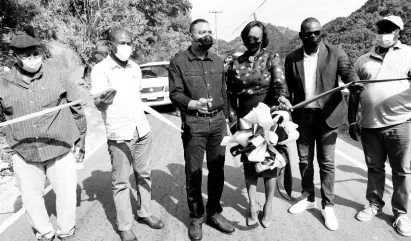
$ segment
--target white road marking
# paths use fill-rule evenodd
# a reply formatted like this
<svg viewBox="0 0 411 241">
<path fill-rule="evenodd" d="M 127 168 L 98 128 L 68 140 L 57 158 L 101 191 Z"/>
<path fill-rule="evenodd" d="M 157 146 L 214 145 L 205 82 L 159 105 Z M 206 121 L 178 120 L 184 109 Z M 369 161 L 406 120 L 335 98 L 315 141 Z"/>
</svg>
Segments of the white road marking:
<svg viewBox="0 0 411 241">
<path fill-rule="evenodd" d="M 23 205 L 23 207 L 10 217 L 0 224 L 0 234 L 2 233 L 16 221 L 27 211 L 25 209 Z M 85 161 L 93 155 L 104 143 L 104 141 L 95 146 L 91 151 L 90 151 L 86 153 L 86 157 L 84 158 L 84 162 Z M 44 196 L 45 195 L 52 189 L 51 185 L 50 184 L 45 190 Z"/>
<path fill-rule="evenodd" d="M 367 168 L 366 165 L 363 164 L 352 158 L 343 152 L 337 149 L 336 150 L 336 154 L 339 155 L 349 161 L 357 166 L 367 172 Z M 385 183 L 392 188 L 393 188 L 393 184 L 392 181 L 386 178 L 386 179 Z"/>
<path fill-rule="evenodd" d="M 0 234 L 2 233 L 25 213 L 25 208 L 23 207 L 19 210 L 4 222 L 0 225 Z M 349 156 L 343 152 L 336 148 L 336 154 L 342 157 L 365 171 L 367 171 L 367 166 L 362 163 Z M 93 149 L 89 152 L 87 152 L 87 156 L 85 157 L 85 161 L 93 155 L 95 151 L 101 147 L 104 143 L 105 142 L 102 142 L 99 144 Z M 386 179 L 386 184 L 392 188 L 393 186 L 392 182 L 390 180 Z M 45 190 L 45 195 L 52 189 L 51 185 L 49 185 Z M 208 170 L 204 168 L 202 172 L 208 173 Z M 203 198 L 207 198 L 207 194 L 203 194 Z M 225 182 L 226 186 L 228 183 Z M 353 146 L 351 145 L 347 143 L 348 145 Z"/>
<path fill-rule="evenodd" d="M 233 190 L 237 190 L 238 188 L 229 183 L 225 181 L 224 182 L 225 186 L 227 186 L 227 187 L 232 189 Z"/>
<path fill-rule="evenodd" d="M 176 197 L 170 196 L 170 198 L 173 202 L 174 204 L 178 204 L 179 200 L 178 202 L 178 199 L 174 198 Z"/>
</svg>

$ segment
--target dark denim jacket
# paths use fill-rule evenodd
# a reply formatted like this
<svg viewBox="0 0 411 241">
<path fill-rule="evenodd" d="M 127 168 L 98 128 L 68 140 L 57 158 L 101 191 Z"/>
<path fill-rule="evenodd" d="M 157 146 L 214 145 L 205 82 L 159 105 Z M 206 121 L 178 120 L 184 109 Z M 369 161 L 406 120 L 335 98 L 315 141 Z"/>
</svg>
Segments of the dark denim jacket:
<svg viewBox="0 0 411 241">
<path fill-rule="evenodd" d="M 174 105 L 184 114 L 188 113 L 188 103 L 192 100 L 197 100 L 201 98 L 212 98 L 212 108 L 208 111 L 218 110 L 222 109 L 227 120 L 228 118 L 227 90 L 224 75 L 224 68 L 222 60 L 216 55 L 210 52 L 208 52 L 206 57 L 202 60 L 193 54 L 190 46 L 187 50 L 178 54 L 170 61 L 169 78 L 170 98 Z"/>
</svg>

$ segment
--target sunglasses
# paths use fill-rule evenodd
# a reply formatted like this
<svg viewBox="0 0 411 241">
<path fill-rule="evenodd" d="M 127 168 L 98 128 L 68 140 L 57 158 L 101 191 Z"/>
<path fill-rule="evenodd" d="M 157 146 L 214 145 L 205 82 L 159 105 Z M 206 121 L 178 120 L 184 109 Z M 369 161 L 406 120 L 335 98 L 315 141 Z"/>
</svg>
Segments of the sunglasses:
<svg viewBox="0 0 411 241">
<path fill-rule="evenodd" d="M 313 35 L 314 33 L 315 36 L 319 36 L 321 33 L 321 32 L 319 29 L 318 31 L 306 32 L 304 33 L 304 37 L 308 37 L 307 38 Z"/>
</svg>

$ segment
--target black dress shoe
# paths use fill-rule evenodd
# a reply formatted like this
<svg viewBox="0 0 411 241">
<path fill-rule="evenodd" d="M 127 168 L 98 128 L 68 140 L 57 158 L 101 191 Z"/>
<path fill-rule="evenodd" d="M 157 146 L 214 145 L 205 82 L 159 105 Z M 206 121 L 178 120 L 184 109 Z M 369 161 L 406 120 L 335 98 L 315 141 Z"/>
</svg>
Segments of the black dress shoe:
<svg viewBox="0 0 411 241">
<path fill-rule="evenodd" d="M 202 223 L 196 222 L 191 222 L 188 232 L 188 233 L 190 240 L 198 241 L 202 239 Z"/>
<path fill-rule="evenodd" d="M 154 216 L 149 216 L 151 217 L 141 218 L 139 216 L 137 220 L 139 223 L 143 223 L 149 226 L 150 228 L 155 229 L 162 229 L 164 227 L 164 223 L 160 220 Z"/>
<path fill-rule="evenodd" d="M 126 231 L 119 231 L 119 235 L 120 235 L 122 241 L 138 241 L 138 240 L 134 233 L 130 230 Z"/>
<path fill-rule="evenodd" d="M 54 234 L 51 238 L 43 237 L 37 240 L 42 241 L 53 241 L 55 239 L 55 235 Z"/>
<path fill-rule="evenodd" d="M 207 219 L 207 224 L 211 226 L 224 233 L 228 234 L 232 234 L 235 230 L 235 229 L 229 222 L 225 220 L 221 214 L 215 214 L 211 216 L 208 216 Z"/>
</svg>

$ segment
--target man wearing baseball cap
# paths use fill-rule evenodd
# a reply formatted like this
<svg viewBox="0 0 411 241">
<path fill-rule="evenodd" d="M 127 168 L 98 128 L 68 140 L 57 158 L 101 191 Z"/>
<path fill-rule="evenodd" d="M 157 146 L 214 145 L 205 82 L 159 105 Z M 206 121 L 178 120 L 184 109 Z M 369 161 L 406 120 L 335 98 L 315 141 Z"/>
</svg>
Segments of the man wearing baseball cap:
<svg viewBox="0 0 411 241">
<path fill-rule="evenodd" d="M 7 150 L 12 156 L 16 180 L 20 190 L 23 204 L 38 240 L 53 240 L 55 236 L 62 240 L 68 240 L 74 236 L 75 230 L 76 194 L 77 179 L 76 172 L 76 161 L 82 161 L 84 154 L 86 130 L 86 119 L 81 104 L 78 104 L 34 118 L 25 120 L 5 127 L 6 139 L 9 146 Z M 19 35 L 12 38 L 10 45 L 16 59 L 16 63 L 11 70 L 0 76 L 0 103 L 2 107 L 0 111 L 0 116 L 10 120 L 71 102 L 80 99 L 78 87 L 68 79 L 68 74 L 57 61 L 51 59 L 43 61 L 43 49 L 39 41 L 29 35 Z M 58 229 L 56 233 L 50 221 L 43 199 L 46 178 L 48 178 L 56 195 L 56 204 Z M 72 154 L 75 149 L 77 154 Z"/>
<path fill-rule="evenodd" d="M 411 47 L 401 43 L 400 38 L 404 25 L 402 19 L 397 16 L 388 16 L 376 22 L 377 32 L 374 46 L 370 52 L 360 57 L 355 64 L 355 70 L 361 80 L 380 79 L 403 79 L 397 81 L 365 84 L 363 92 L 356 94 L 351 94 L 349 109 L 350 136 L 355 140 L 361 139 L 368 169 L 368 179 L 366 195 L 369 205 L 357 213 L 356 218 L 361 221 L 368 221 L 377 215 L 381 214 L 384 203 L 383 198 L 385 182 L 385 163 L 388 158 L 392 171 L 393 193 L 391 202 L 394 216 L 393 226 L 401 236 L 411 236 L 411 222 L 407 216 L 408 210 L 408 202 L 411 190 L 411 91 L 410 86 L 411 54 Z M 361 102 L 362 110 L 360 119 L 357 123 L 356 116 L 359 102 Z"/>
</svg>

